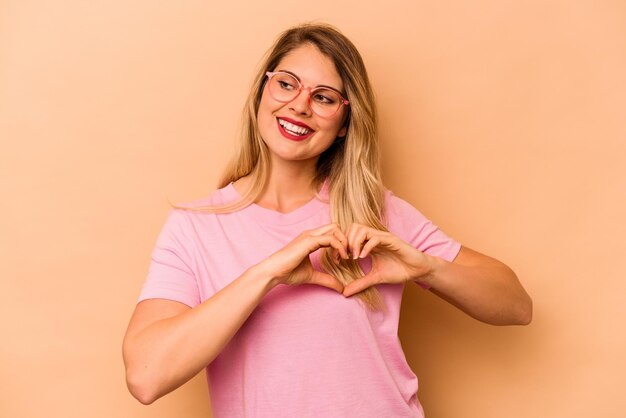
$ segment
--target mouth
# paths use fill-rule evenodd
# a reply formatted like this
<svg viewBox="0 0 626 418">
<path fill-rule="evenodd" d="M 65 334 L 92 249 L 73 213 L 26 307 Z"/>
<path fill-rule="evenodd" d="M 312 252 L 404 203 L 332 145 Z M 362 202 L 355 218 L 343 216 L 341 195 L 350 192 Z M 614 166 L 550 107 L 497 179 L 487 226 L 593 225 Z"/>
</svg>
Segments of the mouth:
<svg viewBox="0 0 626 418">
<path fill-rule="evenodd" d="M 312 135 L 315 131 L 306 125 L 302 123 L 293 120 L 282 118 L 277 117 L 277 121 L 279 129 L 282 135 L 291 140 L 300 141 L 306 139 Z"/>
</svg>

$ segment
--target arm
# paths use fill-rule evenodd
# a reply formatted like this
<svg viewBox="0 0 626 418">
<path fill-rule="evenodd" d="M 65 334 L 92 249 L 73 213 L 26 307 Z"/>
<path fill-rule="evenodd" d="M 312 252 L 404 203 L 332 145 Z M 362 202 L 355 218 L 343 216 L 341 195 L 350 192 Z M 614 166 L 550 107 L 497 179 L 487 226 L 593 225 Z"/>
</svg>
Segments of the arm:
<svg viewBox="0 0 626 418">
<path fill-rule="evenodd" d="M 497 325 L 526 325 L 530 323 L 532 318 L 532 301 L 520 283 L 514 272 L 504 264 L 497 260 L 463 246 L 453 262 L 448 262 L 439 258 L 431 257 L 432 267 L 431 273 L 417 279 L 422 283 L 431 287 L 431 291 L 460 309 L 474 318 L 486 323 Z"/>
<path fill-rule="evenodd" d="M 272 288 L 281 283 L 295 285 L 306 283 L 318 284 L 341 292 L 344 288 L 337 280 L 327 274 L 315 271 L 310 264 L 309 254 L 322 247 L 334 247 L 347 259 L 345 250 L 333 233 L 341 235 L 336 225 L 332 224 L 310 231 L 306 231 L 285 247 L 265 260 L 249 269 L 223 289 L 193 309 L 181 303 L 162 299 L 149 299 L 138 304 L 132 317 L 123 344 L 123 353 L 128 388 L 135 398 L 145 404 L 149 404 L 180 386 L 206 367 L 222 350 L 243 324 L 263 298 Z"/>
<path fill-rule="evenodd" d="M 252 268 L 217 293 L 211 298 L 193 309 L 181 303 L 163 299 L 149 299 L 139 303 L 136 307 L 124 338 L 123 351 L 127 385 L 133 396 L 146 405 L 177 388 L 197 374 L 215 358 L 242 325 L 267 292 L 273 287 L 270 277 Z"/>
</svg>

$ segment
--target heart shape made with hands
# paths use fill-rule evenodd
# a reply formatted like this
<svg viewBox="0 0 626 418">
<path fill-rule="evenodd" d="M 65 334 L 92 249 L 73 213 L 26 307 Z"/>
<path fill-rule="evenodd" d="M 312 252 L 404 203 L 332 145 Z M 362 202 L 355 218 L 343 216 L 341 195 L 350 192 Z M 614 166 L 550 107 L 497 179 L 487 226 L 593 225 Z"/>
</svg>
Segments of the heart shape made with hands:
<svg viewBox="0 0 626 418">
<path fill-rule="evenodd" d="M 320 237 L 320 247 L 332 248 L 337 262 L 350 258 L 357 261 L 364 273 L 362 277 L 344 286 L 340 283 L 338 279 L 324 272 L 320 262 L 320 251 L 315 251 L 309 255 L 313 269 L 325 276 L 325 283 L 318 283 L 324 285 L 328 285 L 330 280 L 337 282 L 342 287 L 341 291 L 334 285 L 330 286 L 347 297 L 360 292 L 374 285 L 385 283 L 392 284 L 404 283 L 410 280 L 417 280 L 426 276 L 432 271 L 433 261 L 431 257 L 421 252 L 392 233 L 375 229 L 364 225 L 354 223 L 349 226 L 345 232 L 341 231 L 338 225 L 334 224 L 327 225 L 316 230 L 310 231 L 312 237 Z"/>
</svg>

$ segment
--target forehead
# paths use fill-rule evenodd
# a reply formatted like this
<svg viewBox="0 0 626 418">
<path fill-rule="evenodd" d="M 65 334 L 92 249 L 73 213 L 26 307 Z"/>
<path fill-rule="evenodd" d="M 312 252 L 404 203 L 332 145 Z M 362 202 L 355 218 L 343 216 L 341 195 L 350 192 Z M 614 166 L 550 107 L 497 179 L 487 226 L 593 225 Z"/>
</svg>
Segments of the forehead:
<svg viewBox="0 0 626 418">
<path fill-rule="evenodd" d="M 283 57 L 276 67 L 276 71 L 288 71 L 293 73 L 298 76 L 304 85 L 312 87 L 320 85 L 330 86 L 342 91 L 344 86 L 341 78 L 338 73 L 332 60 L 320 52 L 318 48 L 310 44 L 304 44 L 291 51 Z"/>
</svg>

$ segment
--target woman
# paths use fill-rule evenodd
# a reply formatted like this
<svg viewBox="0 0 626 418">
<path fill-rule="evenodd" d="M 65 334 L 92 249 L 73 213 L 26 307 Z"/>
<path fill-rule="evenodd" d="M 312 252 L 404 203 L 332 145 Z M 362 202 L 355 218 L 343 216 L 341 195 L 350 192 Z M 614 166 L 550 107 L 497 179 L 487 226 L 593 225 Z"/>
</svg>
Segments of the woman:
<svg viewBox="0 0 626 418">
<path fill-rule="evenodd" d="M 383 188 L 379 171 L 375 105 L 362 59 L 350 40 L 327 25 L 303 25 L 284 32 L 275 44 L 257 76 L 246 107 L 241 148 L 217 190 L 209 198 L 172 210 L 157 242 L 150 271 L 123 343 L 128 389 L 145 405 L 172 391 L 206 367 L 214 417 L 420 417 L 424 414 L 417 398 L 417 378 L 409 368 L 397 337 L 398 315 L 404 283 L 413 280 L 481 321 L 496 324 L 528 324 L 531 318 L 532 302 L 511 270 L 502 263 L 455 243 L 411 206 Z"/>
</svg>

